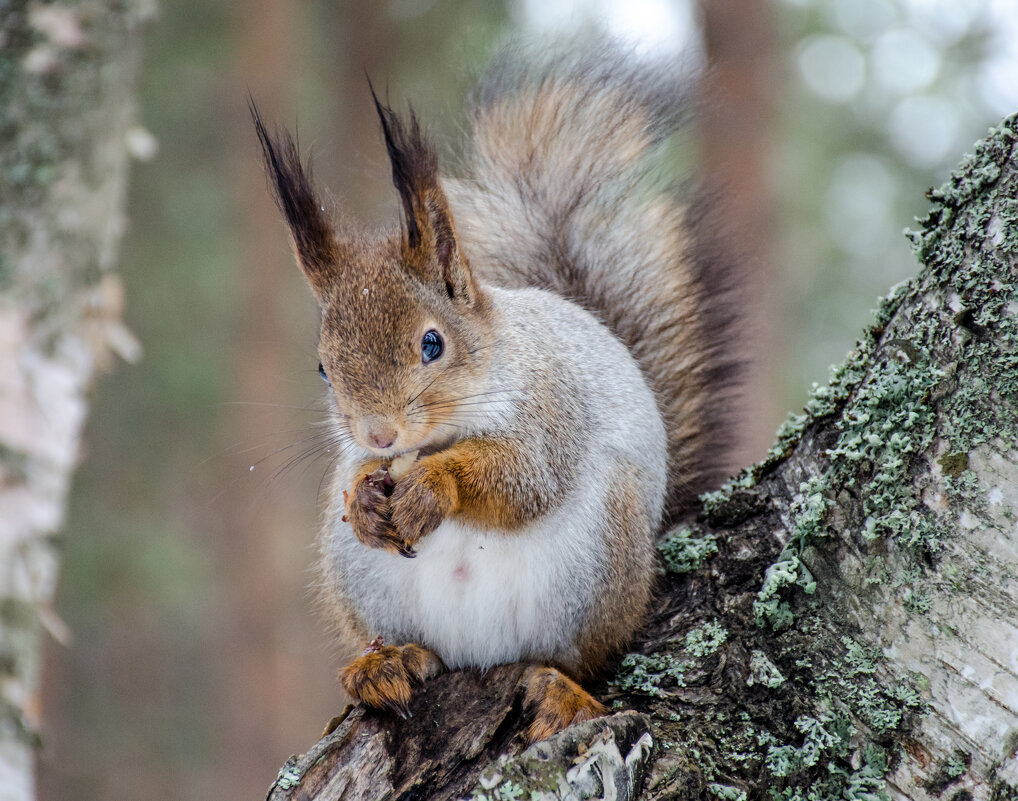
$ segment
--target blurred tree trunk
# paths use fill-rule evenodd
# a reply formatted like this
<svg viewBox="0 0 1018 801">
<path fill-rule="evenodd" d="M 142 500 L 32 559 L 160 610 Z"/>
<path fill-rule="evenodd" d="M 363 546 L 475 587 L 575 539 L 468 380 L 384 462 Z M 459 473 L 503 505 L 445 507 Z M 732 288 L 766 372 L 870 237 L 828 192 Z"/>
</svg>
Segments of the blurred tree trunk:
<svg viewBox="0 0 1018 801">
<path fill-rule="evenodd" d="M 387 219 L 391 209 L 383 203 L 389 196 L 387 183 L 379 181 L 379 174 L 385 175 L 378 122 L 368 89 L 369 76 L 383 94 L 387 92 L 391 76 L 403 49 L 397 45 L 397 27 L 389 17 L 384 6 L 373 2 L 338 3 L 332 13 L 332 25 L 341 44 L 335 48 L 332 66 L 337 90 L 333 98 L 337 102 L 336 121 L 340 140 L 332 152 L 348 155 L 353 168 L 346 168 L 331 185 L 335 187 L 338 196 L 362 223 L 376 225 Z"/>
<path fill-rule="evenodd" d="M 782 334 L 775 310 L 774 290 L 776 275 L 773 262 L 776 226 L 774 189 L 768 173 L 773 151 L 771 137 L 774 103 L 777 87 L 775 11 L 770 0 L 698 0 L 708 68 L 702 86 L 702 108 L 698 123 L 698 140 L 701 149 L 700 172 L 706 186 L 717 193 L 721 233 L 743 271 L 741 276 L 747 301 L 746 359 L 749 372 L 745 406 L 740 465 L 761 457 L 769 445 L 771 435 L 783 411 L 776 404 L 781 393 L 775 377 L 782 362 L 779 346 Z"/>
<path fill-rule="evenodd" d="M 34 753 L 39 744 L 38 691 L 42 631 L 66 643 L 70 636 L 50 606 L 59 569 L 60 531 L 72 472 L 80 457 L 82 428 L 88 411 L 88 389 L 97 372 L 109 368 L 114 353 L 133 360 L 139 347 L 120 322 L 123 290 L 114 270 L 122 230 L 129 149 L 142 156 L 150 145 L 146 133 L 134 127 L 133 92 L 138 63 L 141 22 L 153 12 L 148 1 L 31 4 L 17 0 L 0 8 L 0 691 L 0 795 L 5 799 L 34 799 Z"/>
<path fill-rule="evenodd" d="M 283 737 L 297 733 L 291 717 L 296 708 L 286 703 L 287 688 L 300 680 L 286 661 L 281 617 L 299 576 L 280 552 L 290 526 L 301 515 L 284 502 L 260 504 L 255 491 L 265 491 L 263 471 L 269 465 L 259 463 L 250 480 L 224 481 L 227 490 L 218 502 L 222 527 L 216 540 L 223 619 L 217 644 L 216 677 L 220 752 L 216 755 L 209 793 L 214 797 L 248 797 L 264 785 L 264 764 L 273 762 L 284 748 Z M 238 304 L 252 312 L 237 329 L 231 349 L 230 395 L 246 405 L 223 407 L 224 424 L 242 449 L 253 449 L 267 437 L 257 405 L 284 406 L 294 403 L 280 378 L 291 373 L 286 322 L 286 276 L 273 267 L 278 219 L 265 190 L 264 177 L 256 160 L 250 118 L 239 94 L 244 86 L 263 107 L 278 111 L 294 80 L 295 33 L 304 14 L 302 8 L 269 0 L 257 0 L 231 9 L 238 41 L 237 77 L 233 84 L 239 92 L 229 118 L 229 137 L 237 146 L 232 159 L 235 176 L 234 203 L 247 234 L 239 249 L 237 272 Z"/>
<path fill-rule="evenodd" d="M 309 735 L 308 719 L 320 728 L 339 704 L 343 694 L 332 679 L 333 666 L 318 625 L 307 612 L 307 563 L 312 554 L 299 538 L 310 540 L 316 524 L 315 505 L 307 499 L 318 479 L 306 489 L 264 502 L 265 472 L 305 466 L 299 458 L 305 434 L 289 433 L 280 453 L 256 464 L 249 481 L 234 481 L 219 502 L 227 523 L 218 542 L 225 613 L 217 684 L 222 705 L 222 745 L 211 790 L 216 797 L 255 797 L 271 778 L 272 767 L 289 752 L 289 742 Z M 231 393 L 246 405 L 228 405 L 225 410 L 234 440 L 246 448 L 260 447 L 266 438 L 265 417 L 250 406 L 286 407 L 301 403 L 298 383 L 317 393 L 316 358 L 308 348 L 315 333 L 312 327 L 294 328 L 291 299 L 304 302 L 309 321 L 317 313 L 298 273 L 280 249 L 282 224 L 267 189 L 249 114 L 239 107 L 231 120 L 233 140 L 243 145 L 236 152 L 237 206 L 245 217 L 239 281 L 245 315 L 233 346 Z M 294 96 L 322 97 L 322 92 L 294 86 L 299 69 L 301 32 L 314 25 L 327 25 L 333 63 L 321 71 L 329 76 L 323 110 L 296 108 L 301 129 L 313 127 L 303 120 L 309 115 L 324 133 L 321 138 L 330 153 L 362 153 L 377 148 L 375 128 L 364 125 L 370 108 L 364 76 L 384 59 L 388 22 L 384 7 L 371 3 L 342 3 L 332 10 L 261 0 L 235 9 L 240 36 L 239 86 L 246 86 L 266 117 L 290 125 Z M 344 195 L 363 198 L 371 195 L 347 180 L 337 184 Z M 316 685 L 318 691 L 296 698 L 295 687 Z M 293 598 L 306 607 L 295 611 Z"/>
<path fill-rule="evenodd" d="M 271 801 L 405 798 L 568 799 L 781 799 L 789 801 L 905 799 L 999 800 L 1018 798 L 1018 325 L 1018 119 L 1014 116 L 992 133 L 931 198 L 934 206 L 913 241 L 924 266 L 916 278 L 894 291 L 828 386 L 816 390 L 803 415 L 789 419 L 766 461 L 746 471 L 706 499 L 699 518 L 660 543 L 666 571 L 653 620 L 603 696 L 625 712 L 577 726 L 522 752 L 518 666 L 445 674 L 420 688 L 407 721 L 357 708 L 309 752 L 286 763 L 269 795 Z"/>
</svg>

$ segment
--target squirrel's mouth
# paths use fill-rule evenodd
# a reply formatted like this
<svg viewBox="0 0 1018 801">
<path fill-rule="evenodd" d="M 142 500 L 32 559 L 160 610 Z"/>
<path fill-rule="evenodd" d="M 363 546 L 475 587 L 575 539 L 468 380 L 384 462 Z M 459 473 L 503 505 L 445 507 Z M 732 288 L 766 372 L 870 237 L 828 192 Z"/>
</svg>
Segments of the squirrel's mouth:
<svg viewBox="0 0 1018 801">
<path fill-rule="evenodd" d="M 412 452 L 419 452 L 421 458 L 445 449 L 456 441 L 455 432 L 444 433 L 439 426 L 429 425 L 422 431 L 408 431 L 401 428 L 391 446 L 382 448 L 372 445 L 357 437 L 357 442 L 361 447 L 375 455 L 387 460 L 393 460 Z"/>
<path fill-rule="evenodd" d="M 399 443 L 399 447 L 395 448 L 390 455 L 393 458 L 415 451 L 419 452 L 419 459 L 443 450 L 455 442 L 457 438 L 455 431 L 445 431 L 443 426 L 428 425 L 421 431 L 406 432 L 414 437 L 412 441 L 408 439 L 407 444 Z"/>
<path fill-rule="evenodd" d="M 414 449 L 408 449 L 397 455 L 404 455 L 416 451 L 418 454 L 418 459 L 431 455 L 445 449 L 450 443 L 446 443 L 438 444 L 433 443 Z"/>
</svg>

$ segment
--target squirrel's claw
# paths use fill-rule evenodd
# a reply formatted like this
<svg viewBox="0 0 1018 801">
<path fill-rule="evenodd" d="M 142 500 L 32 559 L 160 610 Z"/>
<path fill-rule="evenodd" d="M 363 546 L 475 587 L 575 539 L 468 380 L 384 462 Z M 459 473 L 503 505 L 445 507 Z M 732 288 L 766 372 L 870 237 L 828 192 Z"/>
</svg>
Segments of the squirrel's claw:
<svg viewBox="0 0 1018 801">
<path fill-rule="evenodd" d="M 395 698 L 381 699 L 380 707 L 391 714 L 398 716 L 404 721 L 408 720 L 411 715 L 409 706 L 410 694 L 405 700 Z"/>
</svg>

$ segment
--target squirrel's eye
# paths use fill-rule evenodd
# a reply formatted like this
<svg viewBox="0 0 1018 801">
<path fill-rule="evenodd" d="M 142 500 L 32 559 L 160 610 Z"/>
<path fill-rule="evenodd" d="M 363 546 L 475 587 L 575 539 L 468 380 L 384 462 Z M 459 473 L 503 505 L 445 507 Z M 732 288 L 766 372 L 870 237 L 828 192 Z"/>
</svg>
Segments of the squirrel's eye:
<svg viewBox="0 0 1018 801">
<path fill-rule="evenodd" d="M 332 385 L 323 366 L 320 362 L 318 366 L 318 371 L 320 376 L 326 383 Z"/>
<path fill-rule="evenodd" d="M 444 350 L 444 343 L 440 334 L 436 330 L 432 329 L 426 332 L 423 337 L 421 342 L 422 362 L 426 364 L 434 361 L 442 355 Z"/>
</svg>

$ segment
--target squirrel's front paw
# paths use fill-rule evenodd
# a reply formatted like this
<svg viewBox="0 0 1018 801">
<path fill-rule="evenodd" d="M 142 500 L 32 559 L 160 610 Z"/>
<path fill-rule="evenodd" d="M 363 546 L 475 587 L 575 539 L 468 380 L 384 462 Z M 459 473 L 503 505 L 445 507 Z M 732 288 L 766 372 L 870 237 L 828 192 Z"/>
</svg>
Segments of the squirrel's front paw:
<svg viewBox="0 0 1018 801">
<path fill-rule="evenodd" d="M 411 547 L 421 539 L 435 530 L 454 509 L 456 497 L 455 483 L 451 475 L 430 459 L 425 459 L 415 464 L 407 474 L 397 483 L 390 499 L 390 523 L 402 541 Z"/>
<path fill-rule="evenodd" d="M 362 543 L 370 547 L 379 548 L 406 556 L 414 556 L 412 550 L 395 531 L 390 521 L 391 503 L 389 495 L 391 491 L 391 480 L 386 482 L 387 475 L 379 476 L 380 470 L 365 473 L 354 485 L 351 496 L 348 500 L 345 518 L 351 525 L 356 536 Z"/>
</svg>

